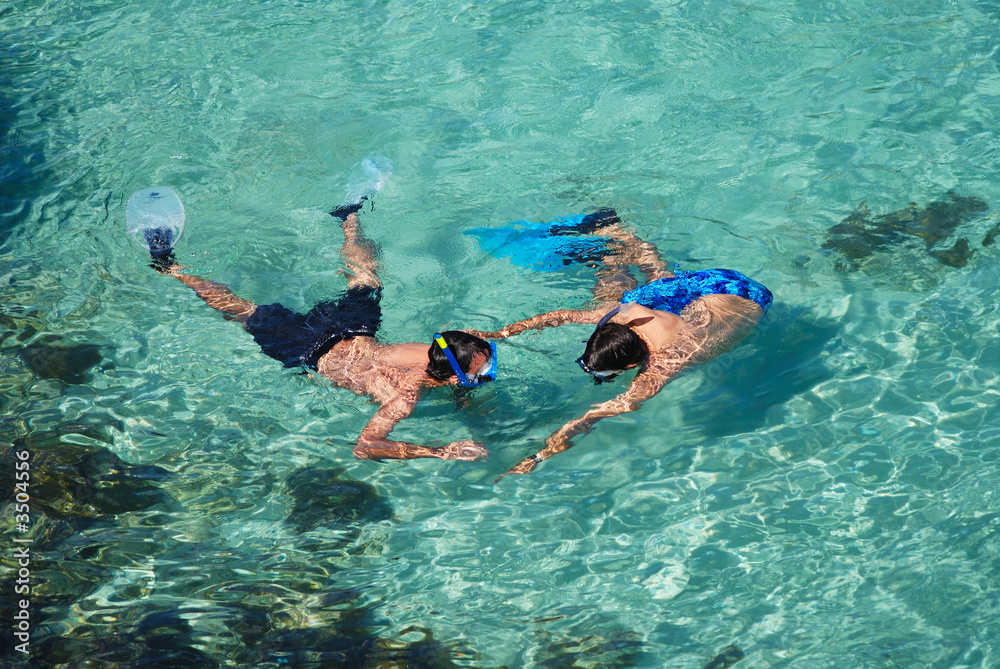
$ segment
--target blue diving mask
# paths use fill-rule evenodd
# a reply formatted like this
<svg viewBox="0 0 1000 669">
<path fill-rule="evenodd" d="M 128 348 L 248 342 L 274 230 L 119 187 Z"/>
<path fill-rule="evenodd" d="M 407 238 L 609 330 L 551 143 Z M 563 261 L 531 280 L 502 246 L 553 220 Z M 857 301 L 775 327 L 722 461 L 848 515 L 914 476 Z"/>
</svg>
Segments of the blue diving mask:
<svg viewBox="0 0 1000 669">
<path fill-rule="evenodd" d="M 464 372 L 461 368 L 453 353 L 448 346 L 444 338 L 440 333 L 435 333 L 434 338 L 435 342 L 439 345 L 456 376 L 460 385 L 467 388 L 474 388 L 487 381 L 492 381 L 496 379 L 498 370 L 497 361 L 497 351 L 495 343 L 489 343 L 491 352 L 490 359 L 474 374 Z"/>
</svg>

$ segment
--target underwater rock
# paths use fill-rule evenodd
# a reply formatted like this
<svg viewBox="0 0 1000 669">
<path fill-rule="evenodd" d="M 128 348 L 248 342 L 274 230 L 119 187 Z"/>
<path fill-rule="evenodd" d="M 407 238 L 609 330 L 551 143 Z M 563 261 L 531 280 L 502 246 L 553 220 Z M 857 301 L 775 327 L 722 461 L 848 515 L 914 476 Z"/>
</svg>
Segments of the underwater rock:
<svg viewBox="0 0 1000 669">
<path fill-rule="evenodd" d="M 363 627 L 345 629 L 339 625 L 274 630 L 249 645 L 260 654 L 253 666 L 271 666 L 276 662 L 303 669 L 344 669 L 367 668 L 448 669 L 460 666 L 454 660 L 456 656 L 470 657 L 468 651 L 458 651 L 450 645 L 434 640 L 429 630 L 412 628 L 402 630 L 402 634 L 409 635 L 416 632 L 424 635 L 422 639 L 410 642 L 395 641 L 371 636 Z"/>
<path fill-rule="evenodd" d="M 67 384 L 82 384 L 91 381 L 91 376 L 87 372 L 102 362 L 101 346 L 90 344 L 72 344 L 57 335 L 48 335 L 21 349 L 18 354 L 26 366 L 39 377 L 46 379 L 58 379 Z"/>
<path fill-rule="evenodd" d="M 985 236 L 982 242 L 982 246 L 986 247 L 991 246 L 994 242 L 997 236 L 1000 235 L 1000 221 L 998 221 Z"/>
<path fill-rule="evenodd" d="M 929 254 L 943 264 L 951 267 L 960 268 L 964 267 L 973 254 L 967 239 L 961 237 L 951 249 L 930 251 Z"/>
<path fill-rule="evenodd" d="M 728 669 L 745 657 L 744 653 L 738 646 L 731 645 L 727 647 L 704 667 L 704 669 Z"/>
<path fill-rule="evenodd" d="M 200 649 L 205 644 L 187 621 L 197 609 L 152 609 L 137 623 L 110 626 L 82 625 L 75 627 L 72 638 L 53 636 L 32 644 L 32 655 L 45 658 L 47 666 L 82 667 L 169 667 L 173 669 L 212 669 L 221 665 Z"/>
<path fill-rule="evenodd" d="M 80 600 L 113 580 L 117 570 L 112 566 L 102 564 L 101 555 L 89 554 L 75 548 L 88 528 L 77 521 L 63 521 L 46 518 L 40 514 L 34 514 L 31 519 L 30 553 L 34 555 L 44 555 L 45 559 L 32 565 L 31 570 L 33 584 L 31 594 L 30 616 L 36 627 L 50 620 L 59 620 L 66 613 L 60 609 Z M 11 603 L 0 596 L 0 612 Z M 0 657 L 4 654 L 3 640 L 0 636 Z M 7 594 L 13 595 L 13 588 Z"/>
<path fill-rule="evenodd" d="M 354 529 L 359 524 L 381 521 L 390 518 L 392 514 L 391 506 L 379 497 L 374 487 L 366 483 L 344 478 L 342 469 L 323 469 L 303 468 L 292 473 L 286 481 L 290 494 L 295 500 L 294 509 L 288 520 L 302 532 L 319 527 L 328 527 L 334 529 Z"/>
<path fill-rule="evenodd" d="M 932 202 L 922 209 L 913 204 L 906 208 L 875 219 L 881 227 L 895 230 L 921 238 L 928 249 L 951 236 L 959 225 L 988 210 L 988 205 L 981 199 L 974 197 L 962 197 L 949 190 L 947 194 L 949 200 Z"/>
<path fill-rule="evenodd" d="M 873 216 L 864 204 L 840 223 L 829 228 L 830 237 L 820 247 L 837 252 L 848 261 L 847 267 L 842 266 L 837 269 L 858 269 L 860 262 L 876 253 L 911 240 L 920 240 L 928 254 L 943 264 L 954 267 L 963 267 L 971 257 L 973 252 L 966 238 L 959 238 L 949 250 L 931 251 L 934 246 L 949 239 L 962 224 L 978 217 L 989 209 L 987 202 L 975 197 L 963 197 L 949 190 L 946 200 L 932 202 L 922 208 L 914 203 L 903 209 L 887 214 Z M 983 246 L 989 246 L 996 235 L 992 230 L 983 241 Z"/>
<path fill-rule="evenodd" d="M 172 502 L 172 498 L 152 482 L 165 480 L 168 474 L 165 470 L 154 466 L 133 467 L 106 450 L 59 442 L 59 433 L 52 433 L 49 438 L 36 434 L 28 440 L 15 441 L 15 449 L 29 448 L 31 452 L 31 494 L 33 506 L 50 517 L 68 520 L 84 518 L 94 519 L 114 516 Z M 46 442 L 53 444 L 39 449 L 39 444 Z"/>
<path fill-rule="evenodd" d="M 639 634 L 631 630 L 619 629 L 608 632 L 606 636 L 588 634 L 578 638 L 562 640 L 552 640 L 541 649 L 535 659 L 537 666 L 547 669 L 563 669 L 581 667 L 631 667 L 637 664 L 643 653 L 643 644 Z"/>
<path fill-rule="evenodd" d="M 34 629 L 31 650 L 33 658 L 45 658 L 45 666 L 68 666 L 52 660 L 54 653 L 62 653 L 73 640 L 56 637 L 69 607 L 116 581 L 121 570 L 163 550 L 164 542 L 151 540 L 157 532 L 140 523 L 121 522 L 116 514 L 144 509 L 154 504 L 173 501 L 150 481 L 163 480 L 168 473 L 156 467 L 132 467 L 102 448 L 65 443 L 60 440 L 69 434 L 98 441 L 105 437 L 111 421 L 103 415 L 92 423 L 65 423 L 18 436 L 17 429 L 0 429 L 0 440 L 12 445 L 0 450 L 0 471 L 14 473 L 18 450 L 30 452 L 30 512 L 25 535 L 30 537 L 30 550 L 35 559 L 32 563 L 31 617 Z M 114 598 L 140 599 L 136 591 L 145 587 L 141 579 L 133 583 L 117 583 L 114 587 Z M 16 489 L 12 483 L 0 486 L 0 506 Z M 88 623 L 75 628 L 75 632 L 86 635 L 95 628 Z M 66 663 L 93 653 L 68 653 Z M 100 643 L 91 638 L 83 644 Z"/>
</svg>

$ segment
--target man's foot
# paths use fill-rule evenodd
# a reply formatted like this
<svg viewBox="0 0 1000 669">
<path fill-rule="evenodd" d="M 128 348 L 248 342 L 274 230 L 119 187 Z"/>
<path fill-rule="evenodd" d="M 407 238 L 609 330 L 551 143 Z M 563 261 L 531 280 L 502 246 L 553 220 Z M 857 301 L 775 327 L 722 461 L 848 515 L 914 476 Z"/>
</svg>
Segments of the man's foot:
<svg viewBox="0 0 1000 669">
<path fill-rule="evenodd" d="M 164 254 L 155 254 L 151 253 L 152 260 L 149 266 L 153 269 L 162 274 L 169 274 L 171 270 L 176 264 L 176 259 L 172 251 L 168 251 Z"/>
</svg>

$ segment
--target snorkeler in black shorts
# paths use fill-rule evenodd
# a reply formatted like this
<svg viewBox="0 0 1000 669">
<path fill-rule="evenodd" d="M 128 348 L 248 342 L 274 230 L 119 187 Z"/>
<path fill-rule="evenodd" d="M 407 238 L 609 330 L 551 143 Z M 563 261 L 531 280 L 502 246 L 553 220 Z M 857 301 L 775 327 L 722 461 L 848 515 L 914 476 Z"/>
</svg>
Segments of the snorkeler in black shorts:
<svg viewBox="0 0 1000 669">
<path fill-rule="evenodd" d="M 373 247 L 361 234 L 356 204 L 330 213 L 340 220 L 345 239 L 340 253 L 347 267 L 348 287 L 339 300 L 319 303 L 306 314 L 296 313 L 279 304 L 259 306 L 233 294 L 225 285 L 182 273 L 171 254 L 153 254 L 153 266 L 159 273 L 172 275 L 193 289 L 208 305 L 243 325 L 266 354 L 288 366 L 315 371 L 335 385 L 371 397 L 381 406 L 360 434 L 353 452 L 360 459 L 394 459 L 431 458 L 473 460 L 489 454 L 481 444 L 470 440 L 458 441 L 436 448 L 387 439 L 396 423 L 411 413 L 424 389 L 452 384 L 471 387 L 496 378 L 496 347 L 466 332 L 450 331 L 435 334 L 433 343 L 381 344 L 375 337 L 381 322 L 382 283 L 377 275 Z"/>
</svg>

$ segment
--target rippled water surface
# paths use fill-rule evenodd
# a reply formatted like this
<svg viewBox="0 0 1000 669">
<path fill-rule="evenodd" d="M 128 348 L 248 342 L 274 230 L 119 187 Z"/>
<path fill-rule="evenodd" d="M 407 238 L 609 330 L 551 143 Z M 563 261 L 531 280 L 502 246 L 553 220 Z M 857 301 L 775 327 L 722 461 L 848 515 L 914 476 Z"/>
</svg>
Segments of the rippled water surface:
<svg viewBox="0 0 1000 669">
<path fill-rule="evenodd" d="M 85 2 L 25 0 L 0 4 L 0 395 L 4 581 L 13 584 L 24 539 L 31 549 L 30 654 L 15 649 L 19 597 L 4 587 L 3 662 L 42 667 L 972 667 L 1000 667 L 1000 358 L 997 268 L 1000 148 L 1000 12 L 994 2 L 437 2 Z M 764 321 L 740 347 L 680 378 L 634 413 L 607 420 L 528 476 L 493 479 L 536 450 L 555 428 L 626 385 L 592 385 L 573 363 L 590 328 L 571 325 L 500 343 L 500 378 L 459 407 L 448 390 L 434 390 L 392 435 L 422 444 L 476 438 L 492 450 L 485 462 L 361 462 L 350 449 L 375 408 L 366 399 L 281 368 L 237 325 L 222 318 L 176 281 L 153 272 L 125 229 L 125 202 L 136 189 L 169 185 L 184 199 L 188 225 L 176 253 L 181 264 L 257 303 L 304 309 L 343 290 L 340 229 L 326 212 L 345 197 L 352 169 L 368 154 L 387 157 L 395 171 L 361 221 L 381 252 L 385 342 L 424 341 L 442 327 L 487 329 L 546 310 L 584 305 L 593 282 L 590 268 L 531 273 L 483 252 L 466 230 L 518 220 L 543 221 L 609 206 L 681 268 L 733 267 L 768 285 L 777 299 Z M 15 466 L 21 451 L 31 453 L 30 528 L 17 527 Z"/>
</svg>

